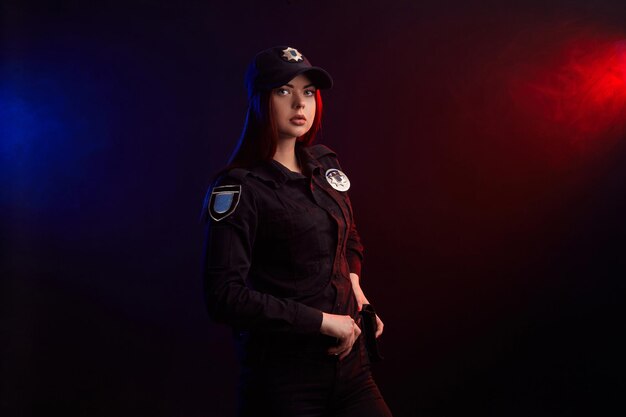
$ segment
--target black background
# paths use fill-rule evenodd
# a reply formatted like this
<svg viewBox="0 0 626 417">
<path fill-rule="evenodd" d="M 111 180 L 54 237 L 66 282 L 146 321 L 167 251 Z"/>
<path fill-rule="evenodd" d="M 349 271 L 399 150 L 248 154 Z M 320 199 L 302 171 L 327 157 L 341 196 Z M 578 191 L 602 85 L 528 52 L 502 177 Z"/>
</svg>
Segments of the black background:
<svg viewBox="0 0 626 417">
<path fill-rule="evenodd" d="M 292 45 L 333 75 L 336 87 L 324 93 L 325 119 L 320 141 L 336 150 L 352 183 L 351 196 L 367 253 L 361 283 L 386 325 L 381 344 L 387 360 L 373 369 L 379 385 L 395 416 L 531 416 L 618 415 L 624 412 L 623 332 L 626 148 L 622 116 L 589 134 L 573 124 L 535 119 L 514 103 L 513 81 L 559 65 L 551 61 L 569 41 L 626 39 L 626 9 L 620 1 L 495 2 L 339 1 L 291 1 L 83 2 L 2 2 L 0 84 L 2 251 L 2 330 L 1 409 L 4 416 L 50 415 L 87 416 L 232 416 L 237 366 L 227 328 L 209 322 L 204 310 L 200 269 L 203 232 L 197 218 L 210 176 L 224 164 L 242 128 L 246 108 L 243 72 L 253 54 L 272 45 Z"/>
</svg>

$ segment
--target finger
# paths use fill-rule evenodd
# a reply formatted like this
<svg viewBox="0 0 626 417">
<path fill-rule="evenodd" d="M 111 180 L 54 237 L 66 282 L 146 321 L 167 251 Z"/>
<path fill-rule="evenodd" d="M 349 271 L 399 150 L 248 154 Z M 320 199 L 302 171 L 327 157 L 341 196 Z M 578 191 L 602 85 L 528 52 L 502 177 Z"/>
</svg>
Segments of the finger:
<svg viewBox="0 0 626 417">
<path fill-rule="evenodd" d="M 329 355 L 338 355 L 344 351 L 346 349 L 341 349 L 338 347 L 331 347 L 333 348 L 329 348 L 327 351 Z"/>
<path fill-rule="evenodd" d="M 349 343 L 349 338 L 342 340 L 342 343 L 336 346 L 329 348 L 327 352 L 332 355 L 336 354 L 340 354 L 349 348 L 350 344 Z"/>
<path fill-rule="evenodd" d="M 339 359 L 341 360 L 347 356 L 352 350 L 356 341 L 359 336 L 361 332 L 359 328 L 357 326 L 356 328 L 352 338 L 350 338 L 348 345 L 345 351 L 340 354 L 340 358 Z"/>
<path fill-rule="evenodd" d="M 329 355 L 333 355 L 340 356 L 344 354 L 345 352 L 349 352 L 349 347 L 346 347 L 342 349 L 338 349 L 337 347 L 334 347 L 328 350 Z"/>
<path fill-rule="evenodd" d="M 352 345 L 342 353 L 339 356 L 339 360 L 343 360 L 344 358 L 348 356 L 351 351 L 353 346 Z"/>
<path fill-rule="evenodd" d="M 383 333 L 384 325 L 384 324 L 381 319 L 377 316 L 376 315 L 377 321 L 377 330 L 375 336 L 377 338 Z"/>
</svg>

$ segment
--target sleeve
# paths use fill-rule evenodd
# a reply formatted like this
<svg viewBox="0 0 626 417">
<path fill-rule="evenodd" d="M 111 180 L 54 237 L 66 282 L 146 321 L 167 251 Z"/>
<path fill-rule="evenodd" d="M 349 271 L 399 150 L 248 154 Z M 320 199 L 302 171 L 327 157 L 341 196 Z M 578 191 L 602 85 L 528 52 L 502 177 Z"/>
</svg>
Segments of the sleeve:
<svg viewBox="0 0 626 417">
<path fill-rule="evenodd" d="M 354 221 L 354 216 L 352 213 L 352 221 L 349 227 L 346 249 L 346 256 L 349 267 L 351 273 L 354 273 L 361 277 L 361 270 L 363 259 L 364 248 L 361 242 L 360 236 L 356 228 L 356 225 Z M 346 199 L 350 210 L 353 213 L 349 198 L 346 195 Z"/>
<path fill-rule="evenodd" d="M 321 311 L 301 303 L 257 291 L 245 284 L 250 267 L 257 224 L 257 207 L 252 188 L 241 181 L 240 195 L 234 210 L 231 214 L 218 221 L 208 218 L 204 255 L 203 269 L 205 300 L 209 314 L 215 321 L 228 324 L 241 329 L 250 329 L 274 332 L 289 332 L 303 334 L 315 334 L 319 333 L 323 315 Z M 209 195 L 209 206 L 212 200 Z"/>
</svg>

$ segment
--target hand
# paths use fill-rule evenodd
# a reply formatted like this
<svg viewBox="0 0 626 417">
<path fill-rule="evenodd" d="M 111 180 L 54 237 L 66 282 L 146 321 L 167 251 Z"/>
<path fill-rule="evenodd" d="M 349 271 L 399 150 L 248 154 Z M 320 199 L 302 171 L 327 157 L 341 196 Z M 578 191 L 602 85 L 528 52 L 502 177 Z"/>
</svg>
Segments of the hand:
<svg viewBox="0 0 626 417">
<path fill-rule="evenodd" d="M 350 277 L 352 284 L 353 291 L 355 295 L 358 305 L 358 310 L 361 311 L 363 304 L 370 304 L 360 286 L 358 274 L 350 273 Z M 377 339 L 383 332 L 384 324 L 378 315 L 376 315 L 377 328 L 375 336 Z"/>
<path fill-rule="evenodd" d="M 378 338 L 383 332 L 384 324 L 378 315 L 376 313 L 376 317 L 377 327 L 375 337 Z"/>
<path fill-rule="evenodd" d="M 376 329 L 375 338 L 378 338 L 383 332 L 384 324 L 383 322 L 378 315 L 378 314 L 375 315 L 377 324 Z M 364 301 L 358 301 L 358 310 L 361 311 L 363 303 L 364 304 L 370 304 L 368 300 L 366 299 L 362 300 Z"/>
<path fill-rule="evenodd" d="M 338 339 L 339 343 L 337 346 L 331 347 L 328 351 L 329 354 L 339 355 L 339 360 L 341 360 L 349 354 L 353 345 L 359 336 L 361 331 L 355 322 L 350 316 L 336 315 L 327 313 L 323 313 L 323 319 L 320 331 L 321 333 Z"/>
</svg>

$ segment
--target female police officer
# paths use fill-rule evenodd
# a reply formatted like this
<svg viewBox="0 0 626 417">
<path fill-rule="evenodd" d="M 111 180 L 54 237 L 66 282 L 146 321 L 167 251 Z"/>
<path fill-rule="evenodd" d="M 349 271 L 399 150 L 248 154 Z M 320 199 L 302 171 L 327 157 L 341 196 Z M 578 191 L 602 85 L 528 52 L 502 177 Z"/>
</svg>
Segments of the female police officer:
<svg viewBox="0 0 626 417">
<path fill-rule="evenodd" d="M 325 70 L 314 66 L 295 48 L 280 46 L 265 50 L 256 55 L 246 74 L 249 104 L 244 130 L 228 166 L 214 183 L 204 204 L 208 227 L 204 275 L 207 306 L 212 319 L 230 324 L 234 330 L 242 365 L 239 389 L 239 416 L 387 416 L 391 415 L 372 377 L 360 329 L 355 320 L 361 305 L 368 302 L 359 285 L 362 250 L 347 192 L 350 182 L 339 166 L 335 153 L 323 145 L 310 146 L 321 124 L 322 102 L 319 90 L 332 87 L 332 80 Z M 383 323 L 378 319 L 377 337 L 382 331 Z"/>
</svg>

